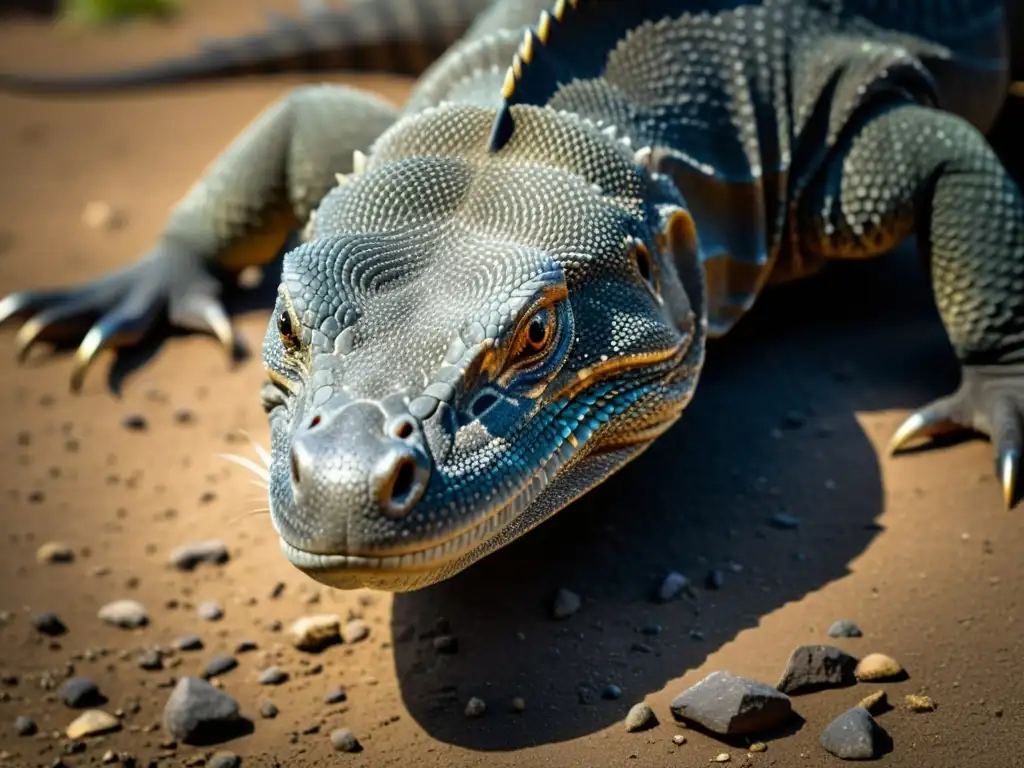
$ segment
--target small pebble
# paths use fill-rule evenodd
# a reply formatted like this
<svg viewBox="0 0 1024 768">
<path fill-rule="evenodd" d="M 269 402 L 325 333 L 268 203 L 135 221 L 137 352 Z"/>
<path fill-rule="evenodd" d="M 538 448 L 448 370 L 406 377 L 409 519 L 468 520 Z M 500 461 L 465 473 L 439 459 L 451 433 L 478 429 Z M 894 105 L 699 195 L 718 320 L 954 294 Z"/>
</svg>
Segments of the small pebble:
<svg viewBox="0 0 1024 768">
<path fill-rule="evenodd" d="M 353 619 L 345 623 L 341 630 L 342 639 L 344 643 L 351 644 L 360 642 L 368 638 L 370 631 L 369 625 L 361 619 Z"/>
<path fill-rule="evenodd" d="M 185 635 L 177 638 L 173 641 L 174 647 L 179 651 L 196 651 L 201 650 L 204 646 L 202 639 L 196 635 Z"/>
<path fill-rule="evenodd" d="M 108 603 L 99 610 L 97 615 L 100 620 L 117 627 L 129 629 L 145 626 L 149 621 L 148 613 L 142 604 L 134 600 L 123 599 Z"/>
<path fill-rule="evenodd" d="M 242 764 L 242 760 L 237 754 L 227 751 L 220 751 L 213 754 L 213 755 L 206 764 L 207 768 L 239 768 Z"/>
<path fill-rule="evenodd" d="M 227 673 L 234 669 L 238 666 L 238 662 L 233 656 L 224 654 L 219 654 L 210 659 L 204 669 L 204 677 L 209 678 L 216 677 Z"/>
<path fill-rule="evenodd" d="M 862 658 L 857 665 L 855 671 L 856 680 L 864 682 L 890 679 L 902 675 L 904 671 L 900 664 L 895 659 L 880 653 L 872 653 Z"/>
<path fill-rule="evenodd" d="M 73 740 L 120 730 L 121 724 L 117 718 L 102 710 L 92 709 L 84 712 L 71 723 L 67 727 L 65 732 L 68 738 Z"/>
<path fill-rule="evenodd" d="M 265 719 L 273 719 L 279 714 L 279 710 L 275 703 L 269 700 L 265 700 L 260 702 L 260 716 Z"/>
<path fill-rule="evenodd" d="M 122 426 L 129 431 L 145 431 L 148 427 L 148 422 L 144 416 L 140 414 L 128 414 L 122 420 Z"/>
<path fill-rule="evenodd" d="M 17 716 L 14 721 L 14 729 L 19 736 L 33 736 L 38 730 L 36 723 L 31 717 L 25 716 Z"/>
<path fill-rule="evenodd" d="M 724 584 L 724 573 L 720 570 L 716 569 L 712 569 L 705 575 L 705 587 L 710 590 L 716 590 L 721 589 Z"/>
<path fill-rule="evenodd" d="M 763 742 L 754 742 L 748 747 L 748 751 L 754 753 L 762 753 L 767 751 L 767 745 Z"/>
<path fill-rule="evenodd" d="M 341 703 L 347 701 L 347 693 L 345 689 L 341 688 L 333 688 L 324 698 L 325 703 L 331 705 Z"/>
<path fill-rule="evenodd" d="M 800 519 L 796 517 L 783 512 L 777 512 L 770 517 L 768 522 L 771 526 L 781 530 L 793 530 L 800 526 Z"/>
<path fill-rule="evenodd" d="M 442 654 L 453 654 L 458 652 L 458 641 L 453 635 L 440 635 L 432 639 L 432 644 L 435 651 Z"/>
<path fill-rule="evenodd" d="M 887 704 L 887 695 L 885 690 L 879 690 L 865 697 L 859 702 L 858 706 L 863 708 L 874 714 L 874 713 L 885 708 Z"/>
<path fill-rule="evenodd" d="M 622 689 L 617 685 L 613 684 L 609 684 L 602 689 L 601 697 L 606 700 L 618 700 L 623 694 Z"/>
<path fill-rule="evenodd" d="M 915 694 L 909 694 L 904 697 L 906 708 L 911 711 L 920 713 L 925 712 L 930 712 L 935 711 L 936 706 L 933 700 L 929 697 L 925 695 Z"/>
<path fill-rule="evenodd" d="M 289 679 L 289 674 L 284 670 L 278 667 L 270 667 L 263 670 L 260 674 L 258 680 L 259 684 L 264 685 L 281 685 Z"/>
<path fill-rule="evenodd" d="M 685 736 L 681 734 L 676 734 L 672 736 L 672 741 L 675 745 L 680 746 L 684 745 L 687 740 Z"/>
<path fill-rule="evenodd" d="M 658 599 L 663 602 L 667 602 L 678 598 L 689 585 L 689 580 L 686 576 L 674 571 L 668 573 L 663 580 L 658 590 Z"/>
<path fill-rule="evenodd" d="M 465 716 L 469 718 L 476 718 L 482 716 L 486 710 L 486 704 L 481 698 L 473 696 L 469 699 L 465 707 L 464 712 Z"/>
<path fill-rule="evenodd" d="M 219 621 L 224 615 L 223 609 L 219 603 L 211 600 L 201 602 L 197 607 L 197 615 L 202 619 L 208 621 Z"/>
<path fill-rule="evenodd" d="M 170 564 L 179 570 L 191 571 L 201 564 L 209 564 L 218 565 L 226 563 L 229 559 L 229 554 L 227 546 L 224 542 L 218 539 L 210 539 L 186 544 L 172 551 L 169 557 Z"/>
<path fill-rule="evenodd" d="M 334 730 L 330 734 L 330 740 L 333 747 L 336 751 L 349 753 L 361 751 L 361 747 L 355 735 L 350 729 L 344 728 L 339 728 Z"/>
<path fill-rule="evenodd" d="M 75 558 L 74 552 L 70 546 L 62 542 L 52 541 L 43 544 L 38 549 L 36 553 L 37 562 L 41 564 L 64 564 L 73 562 Z"/>
<path fill-rule="evenodd" d="M 163 669 L 162 653 L 157 649 L 148 649 L 140 653 L 137 659 L 137 664 L 141 669 L 151 671 L 158 671 Z"/>
<path fill-rule="evenodd" d="M 66 680 L 61 687 L 60 696 L 66 707 L 79 708 L 89 707 L 103 702 L 104 698 L 100 692 L 98 685 L 91 678 L 81 677 L 73 677 Z"/>
<path fill-rule="evenodd" d="M 649 704 L 645 702 L 640 702 L 631 707 L 624 721 L 627 732 L 634 732 L 643 730 L 654 727 L 658 725 L 658 720 L 653 710 Z"/>
<path fill-rule="evenodd" d="M 30 615 L 30 622 L 33 628 L 40 633 L 49 636 L 59 636 L 67 633 L 67 628 L 57 614 L 50 612 L 37 612 Z"/>
<path fill-rule="evenodd" d="M 290 628 L 291 639 L 296 648 L 307 651 L 317 651 L 332 644 L 339 642 L 341 638 L 341 617 L 335 614 L 320 614 L 300 618 L 293 622 Z"/>
<path fill-rule="evenodd" d="M 524 699 L 520 697 L 514 697 L 511 701 L 511 711 L 516 713 L 520 713 L 524 712 L 526 708 L 526 704 Z"/>
<path fill-rule="evenodd" d="M 98 230 L 116 230 L 124 226 L 126 219 L 124 214 L 114 209 L 109 203 L 102 201 L 91 201 L 84 207 L 81 217 L 82 222 L 87 228 Z"/>
<path fill-rule="evenodd" d="M 731 757 L 729 753 L 720 753 L 713 758 L 713 762 L 718 763 L 726 763 L 731 761 Z"/>
<path fill-rule="evenodd" d="M 836 620 L 828 630 L 828 636 L 835 638 L 858 638 L 863 636 L 863 632 L 855 622 L 847 620 Z"/>
<path fill-rule="evenodd" d="M 565 588 L 560 588 L 556 593 L 552 602 L 551 613 L 554 619 L 564 619 L 573 615 L 579 611 L 582 605 L 582 601 L 579 595 Z"/>
</svg>

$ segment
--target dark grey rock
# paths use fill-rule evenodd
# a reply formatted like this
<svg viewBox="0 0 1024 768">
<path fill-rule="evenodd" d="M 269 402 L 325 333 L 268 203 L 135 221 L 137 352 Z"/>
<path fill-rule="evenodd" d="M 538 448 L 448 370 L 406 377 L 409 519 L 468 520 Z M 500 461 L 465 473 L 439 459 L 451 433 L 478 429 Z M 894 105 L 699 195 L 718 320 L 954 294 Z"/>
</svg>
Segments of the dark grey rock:
<svg viewBox="0 0 1024 768">
<path fill-rule="evenodd" d="M 235 653 L 238 654 L 246 653 L 254 651 L 258 649 L 258 645 L 255 641 L 249 640 L 242 640 L 237 645 L 235 649 Z"/>
<path fill-rule="evenodd" d="M 828 636 L 835 638 L 858 638 L 863 636 L 863 632 L 855 622 L 847 620 L 836 620 L 828 630 Z"/>
<path fill-rule="evenodd" d="M 165 706 L 162 725 L 167 733 L 187 744 L 215 743 L 234 737 L 238 732 L 238 726 L 241 721 L 237 700 L 204 680 L 194 677 L 184 677 L 179 679 Z"/>
<path fill-rule="evenodd" d="M 777 512 L 770 517 L 768 521 L 771 526 L 779 529 L 786 530 L 790 530 L 798 528 L 800 524 L 800 519 L 784 512 Z"/>
<path fill-rule="evenodd" d="M 31 717 L 25 716 L 17 716 L 14 721 L 14 729 L 19 736 L 33 736 L 38 730 L 36 723 Z"/>
<path fill-rule="evenodd" d="M 613 684 L 609 684 L 601 691 L 601 698 L 608 700 L 618 700 L 623 694 L 622 689 L 617 685 Z"/>
<path fill-rule="evenodd" d="M 435 651 L 441 654 L 454 654 L 458 652 L 458 639 L 451 635 L 440 635 L 432 639 L 432 644 Z"/>
<path fill-rule="evenodd" d="M 265 719 L 271 719 L 276 718 L 279 713 L 279 709 L 274 702 L 267 700 L 263 700 L 260 704 L 260 716 Z"/>
<path fill-rule="evenodd" d="M 219 676 L 227 673 L 239 666 L 237 660 L 232 656 L 224 654 L 220 654 L 211 658 L 204 669 L 204 677 L 209 678 Z"/>
<path fill-rule="evenodd" d="M 137 659 L 138 666 L 142 669 L 150 671 L 158 671 L 163 669 L 162 653 L 157 649 L 148 649 L 140 653 Z"/>
<path fill-rule="evenodd" d="M 776 687 L 782 692 L 790 695 L 809 692 L 826 688 L 853 685 L 856 681 L 854 671 L 857 665 L 857 659 L 839 648 L 825 645 L 806 645 L 795 648 L 788 661 L 787 666 Z"/>
<path fill-rule="evenodd" d="M 715 733 L 724 735 L 753 734 L 767 732 L 784 725 L 793 716 L 791 702 L 788 696 L 769 685 L 737 676 L 717 670 L 680 695 L 669 705 L 675 718 L 695 723 Z"/>
<path fill-rule="evenodd" d="M 836 718 L 824 729 L 819 740 L 820 745 L 831 754 L 842 759 L 853 760 L 872 759 L 879 756 L 884 750 L 888 741 L 888 736 L 864 707 L 854 707 Z"/>
<path fill-rule="evenodd" d="M 174 647 L 179 651 L 196 651 L 201 650 L 204 646 L 202 639 L 196 635 L 185 635 L 175 639 L 173 643 Z"/>
<path fill-rule="evenodd" d="M 721 589 L 724 584 L 724 572 L 718 569 L 712 569 L 705 575 L 705 587 L 710 590 L 714 590 Z"/>
<path fill-rule="evenodd" d="M 73 677 L 66 680 L 60 690 L 60 696 L 66 706 L 74 708 L 88 708 L 102 703 L 106 700 L 101 693 L 98 686 L 92 679 L 84 677 Z"/>
<path fill-rule="evenodd" d="M 326 704 L 336 704 L 344 702 L 347 700 L 347 693 L 345 689 L 341 688 L 332 689 L 326 696 L 324 700 Z"/>
<path fill-rule="evenodd" d="M 172 551 L 169 557 L 169 561 L 175 568 L 185 571 L 191 571 L 201 564 L 208 564 L 219 565 L 225 563 L 229 560 L 229 552 L 227 546 L 223 541 L 215 539 L 191 542 Z"/>
<path fill-rule="evenodd" d="M 573 615 L 581 609 L 582 601 L 579 595 L 565 588 L 560 588 L 555 595 L 553 600 L 551 609 L 552 615 L 555 619 L 563 619 Z"/>
<path fill-rule="evenodd" d="M 281 685 L 289 679 L 289 674 L 284 670 L 278 667 L 268 667 L 261 672 L 258 679 L 259 684 L 264 685 Z"/>
<path fill-rule="evenodd" d="M 361 751 L 361 746 L 353 732 L 346 728 L 339 728 L 332 731 L 330 735 L 330 740 L 333 747 L 336 751 L 345 752 L 356 752 Z"/>
<path fill-rule="evenodd" d="M 148 423 L 145 417 L 140 414 L 127 414 L 122 420 L 122 427 L 131 431 L 145 431 L 148 427 Z"/>
<path fill-rule="evenodd" d="M 242 764 L 242 760 L 237 754 L 227 751 L 219 751 L 214 754 L 206 764 L 207 768 L 239 768 Z"/>
<path fill-rule="evenodd" d="M 57 614 L 50 612 L 33 613 L 30 617 L 30 622 L 34 629 L 42 634 L 49 636 L 59 636 L 67 633 L 67 628 Z"/>
<path fill-rule="evenodd" d="M 658 590 L 657 595 L 658 600 L 662 602 L 667 602 L 678 598 L 690 585 L 689 579 L 686 576 L 674 571 L 667 574 L 664 578 Z"/>
</svg>

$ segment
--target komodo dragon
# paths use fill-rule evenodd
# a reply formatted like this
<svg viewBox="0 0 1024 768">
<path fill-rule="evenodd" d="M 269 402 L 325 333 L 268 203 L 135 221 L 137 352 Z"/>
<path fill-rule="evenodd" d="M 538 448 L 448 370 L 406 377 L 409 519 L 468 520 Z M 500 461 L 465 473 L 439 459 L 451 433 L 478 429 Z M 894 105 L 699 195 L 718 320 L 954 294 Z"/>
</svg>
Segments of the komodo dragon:
<svg viewBox="0 0 1024 768">
<path fill-rule="evenodd" d="M 269 109 L 230 146 L 174 210 L 158 243 L 139 262 L 80 287 L 15 293 L 0 303 L 0 319 L 25 319 L 16 340 L 22 353 L 38 340 L 80 332 L 73 385 L 102 347 L 135 342 L 163 310 L 177 326 L 210 330 L 227 346 L 234 336 L 218 295 L 241 268 L 273 259 L 291 230 L 301 230 L 302 241 L 283 256 L 283 277 L 262 350 L 268 378 L 261 394 L 272 432 L 267 477 L 272 520 L 290 562 L 330 586 L 412 590 L 451 576 L 532 528 L 631 460 L 678 419 L 695 391 L 708 337 L 724 334 L 738 322 L 768 283 L 817 272 L 827 260 L 879 256 L 914 233 L 930 270 L 938 310 L 963 369 L 958 391 L 917 411 L 896 433 L 892 444 L 968 427 L 991 437 L 1007 506 L 1015 502 L 1024 410 L 1024 200 L 984 137 L 1008 92 L 1010 19 L 998 0 L 557 0 L 506 0 L 487 8 L 424 74 L 401 112 L 365 93 L 332 84 L 301 87 Z M 343 48 L 319 59 L 379 66 L 416 59 L 405 37 L 379 33 L 416 6 L 409 25 L 428 20 L 438 43 L 472 4 L 365 1 L 312 26 L 329 41 L 331 29 L 350 29 Z M 262 68 L 251 44 L 237 57 L 226 42 L 185 67 L 179 62 L 132 74 L 51 82 L 4 75 L 6 88 L 86 90 Z M 291 24 L 285 64 L 305 67 L 300 22 Z M 377 36 L 361 36 L 359 18 L 376 14 Z M 345 54 L 360 47 L 368 62 Z"/>
</svg>

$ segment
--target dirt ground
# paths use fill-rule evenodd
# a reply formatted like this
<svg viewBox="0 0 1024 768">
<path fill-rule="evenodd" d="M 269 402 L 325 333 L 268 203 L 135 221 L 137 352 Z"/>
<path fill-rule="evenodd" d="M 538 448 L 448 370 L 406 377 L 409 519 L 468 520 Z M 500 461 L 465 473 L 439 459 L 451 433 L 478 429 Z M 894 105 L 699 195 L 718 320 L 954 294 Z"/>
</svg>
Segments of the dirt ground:
<svg viewBox="0 0 1024 768">
<path fill-rule="evenodd" d="M 215 456 L 224 451 L 247 453 L 240 429 L 265 445 L 269 439 L 257 397 L 262 370 L 257 356 L 233 368 L 208 338 L 176 336 L 130 359 L 102 358 L 79 396 L 68 394 L 69 356 L 38 353 L 22 368 L 13 363 L 13 331 L 0 338 L 8 363 L 0 383 L 0 453 L 3 507 L 0 525 L 0 609 L 11 614 L 0 630 L 0 748 L 10 765 L 52 765 L 65 749 L 60 732 L 76 715 L 40 684 L 49 669 L 59 681 L 68 664 L 99 683 L 111 711 L 135 696 L 141 705 L 120 730 L 63 759 L 70 766 L 97 764 L 108 748 L 177 766 L 214 748 L 160 747 L 168 737 L 156 730 L 173 675 L 198 674 L 210 657 L 250 638 L 260 647 L 220 680 L 254 722 L 254 731 L 225 744 L 251 765 L 586 766 L 702 766 L 724 751 L 740 766 L 822 766 L 839 764 L 817 745 L 828 721 L 880 686 L 897 706 L 879 717 L 895 746 L 880 762 L 894 766 L 1024 766 L 1024 517 L 1003 510 L 988 443 L 979 439 L 889 460 L 884 443 L 910 409 L 953 388 L 957 370 L 914 259 L 898 255 L 871 263 L 844 265 L 817 279 L 773 291 L 733 336 L 712 346 L 699 394 L 680 424 L 634 464 L 530 535 L 446 583 L 413 594 L 341 593 L 320 589 L 285 562 L 248 474 Z M 0 291 L 80 281 L 136 259 L 157 236 L 163 217 L 205 165 L 256 112 L 300 80 L 288 77 L 64 101 L 0 96 Z M 719 668 L 774 684 L 794 646 L 830 641 L 857 654 L 882 651 L 902 662 L 910 679 L 795 697 L 801 721 L 758 754 L 675 725 L 667 707 L 674 695 Z M 37 21 L 11 21 L 0 28 L 0 68 L 63 71 L 131 63 L 189 49 L 198 34 L 236 33 L 262 24 L 255 2 L 194 0 L 181 22 L 67 36 Z M 369 640 L 311 655 L 292 650 L 279 625 L 319 611 L 362 615 L 372 627 Z M 166 565 L 170 549 L 212 536 L 229 543 L 232 561 L 183 574 Z M 157 673 L 138 668 L 135 653 L 187 633 L 200 634 L 206 648 Z M 106 626 L 95 617 L 100 605 L 127 596 L 148 606 L 151 624 L 134 632 Z M 684 572 L 698 584 L 697 598 L 658 605 L 650 591 L 670 569 Z M 242 335 L 257 351 L 268 315 L 257 296 L 237 318 Z M 83 225 L 83 209 L 100 200 L 125 213 L 125 225 L 113 231 Z M 57 611 L 70 630 L 56 642 L 39 638 L 29 624 L 30 611 Z M 643 733 L 626 733 L 622 718 L 641 699 L 651 703 L 661 724 Z M 581 611 L 563 622 L 549 618 L 552 594 L 561 586 L 585 597 Z M 37 565 L 36 549 L 51 539 L 69 543 L 78 555 L 69 565 Z M 458 654 L 441 655 L 424 636 L 444 616 L 459 642 Z M 342 77 L 401 101 L 410 83 L 386 77 Z M 341 725 L 353 729 L 365 748 L 357 755 L 335 753 L 327 735 Z M 829 641 L 825 631 L 839 617 L 859 622 L 864 638 Z M 292 674 L 279 688 L 257 685 L 259 671 L 273 662 Z M 918 715 L 901 708 L 908 693 L 927 693 L 938 710 Z M 18 738 L 10 724 L 18 714 L 35 717 L 42 735 Z M 198 618 L 195 604 L 217 599 L 226 613 L 216 624 Z M 489 703 L 485 716 L 468 720 L 462 711 L 472 695 Z M 797 528 L 783 531 L 766 523 L 778 511 L 800 518 Z M 127 414 L 143 414 L 149 429 L 131 432 L 121 424 Z M 726 576 L 719 590 L 703 587 L 705 573 L 720 567 Z M 338 685 L 348 690 L 345 704 L 326 705 L 323 695 Z M 609 682 L 622 686 L 623 698 L 604 701 L 599 693 Z M 274 720 L 259 717 L 264 699 L 280 708 Z M 512 697 L 525 699 L 525 712 L 510 712 Z M 173 416 L 182 407 L 195 417 L 185 425 Z M 655 624 L 663 631 L 648 637 L 639 628 Z M 263 3 L 290 11 L 292 2 Z"/>
</svg>

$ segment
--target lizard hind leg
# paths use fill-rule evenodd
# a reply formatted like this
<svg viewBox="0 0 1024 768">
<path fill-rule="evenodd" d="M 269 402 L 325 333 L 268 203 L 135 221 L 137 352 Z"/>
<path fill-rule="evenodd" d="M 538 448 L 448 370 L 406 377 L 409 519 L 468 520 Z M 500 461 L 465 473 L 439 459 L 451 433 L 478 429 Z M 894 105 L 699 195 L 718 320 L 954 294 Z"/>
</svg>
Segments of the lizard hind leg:
<svg viewBox="0 0 1024 768">
<path fill-rule="evenodd" d="M 958 390 L 916 411 L 895 433 L 889 448 L 895 452 L 914 442 L 947 432 L 969 430 L 989 436 L 994 447 L 996 471 L 1007 508 L 1016 504 L 1020 461 L 1024 451 L 1024 197 L 982 134 L 966 121 L 949 113 L 917 105 L 888 106 L 855 125 L 827 165 L 821 169 L 800 201 L 801 246 L 834 257 L 879 255 L 913 231 L 928 263 L 936 306 L 961 365 L 962 379 Z"/>
<path fill-rule="evenodd" d="M 149 332 L 157 318 L 165 314 L 173 326 L 210 333 L 232 352 L 237 349 L 235 335 L 220 298 L 224 284 L 246 266 L 267 263 L 278 254 L 287 237 L 307 219 L 321 198 L 336 184 L 336 174 L 352 172 L 354 152 L 364 150 L 397 118 L 397 109 L 375 96 L 340 86 L 303 86 L 271 106 L 234 140 L 174 209 L 158 242 L 139 261 L 79 286 L 18 292 L 0 300 L 0 322 L 23 320 L 15 341 L 22 360 L 38 341 L 79 342 L 71 377 L 72 390 L 81 388 L 87 368 L 102 348 L 134 345 Z"/>
</svg>

